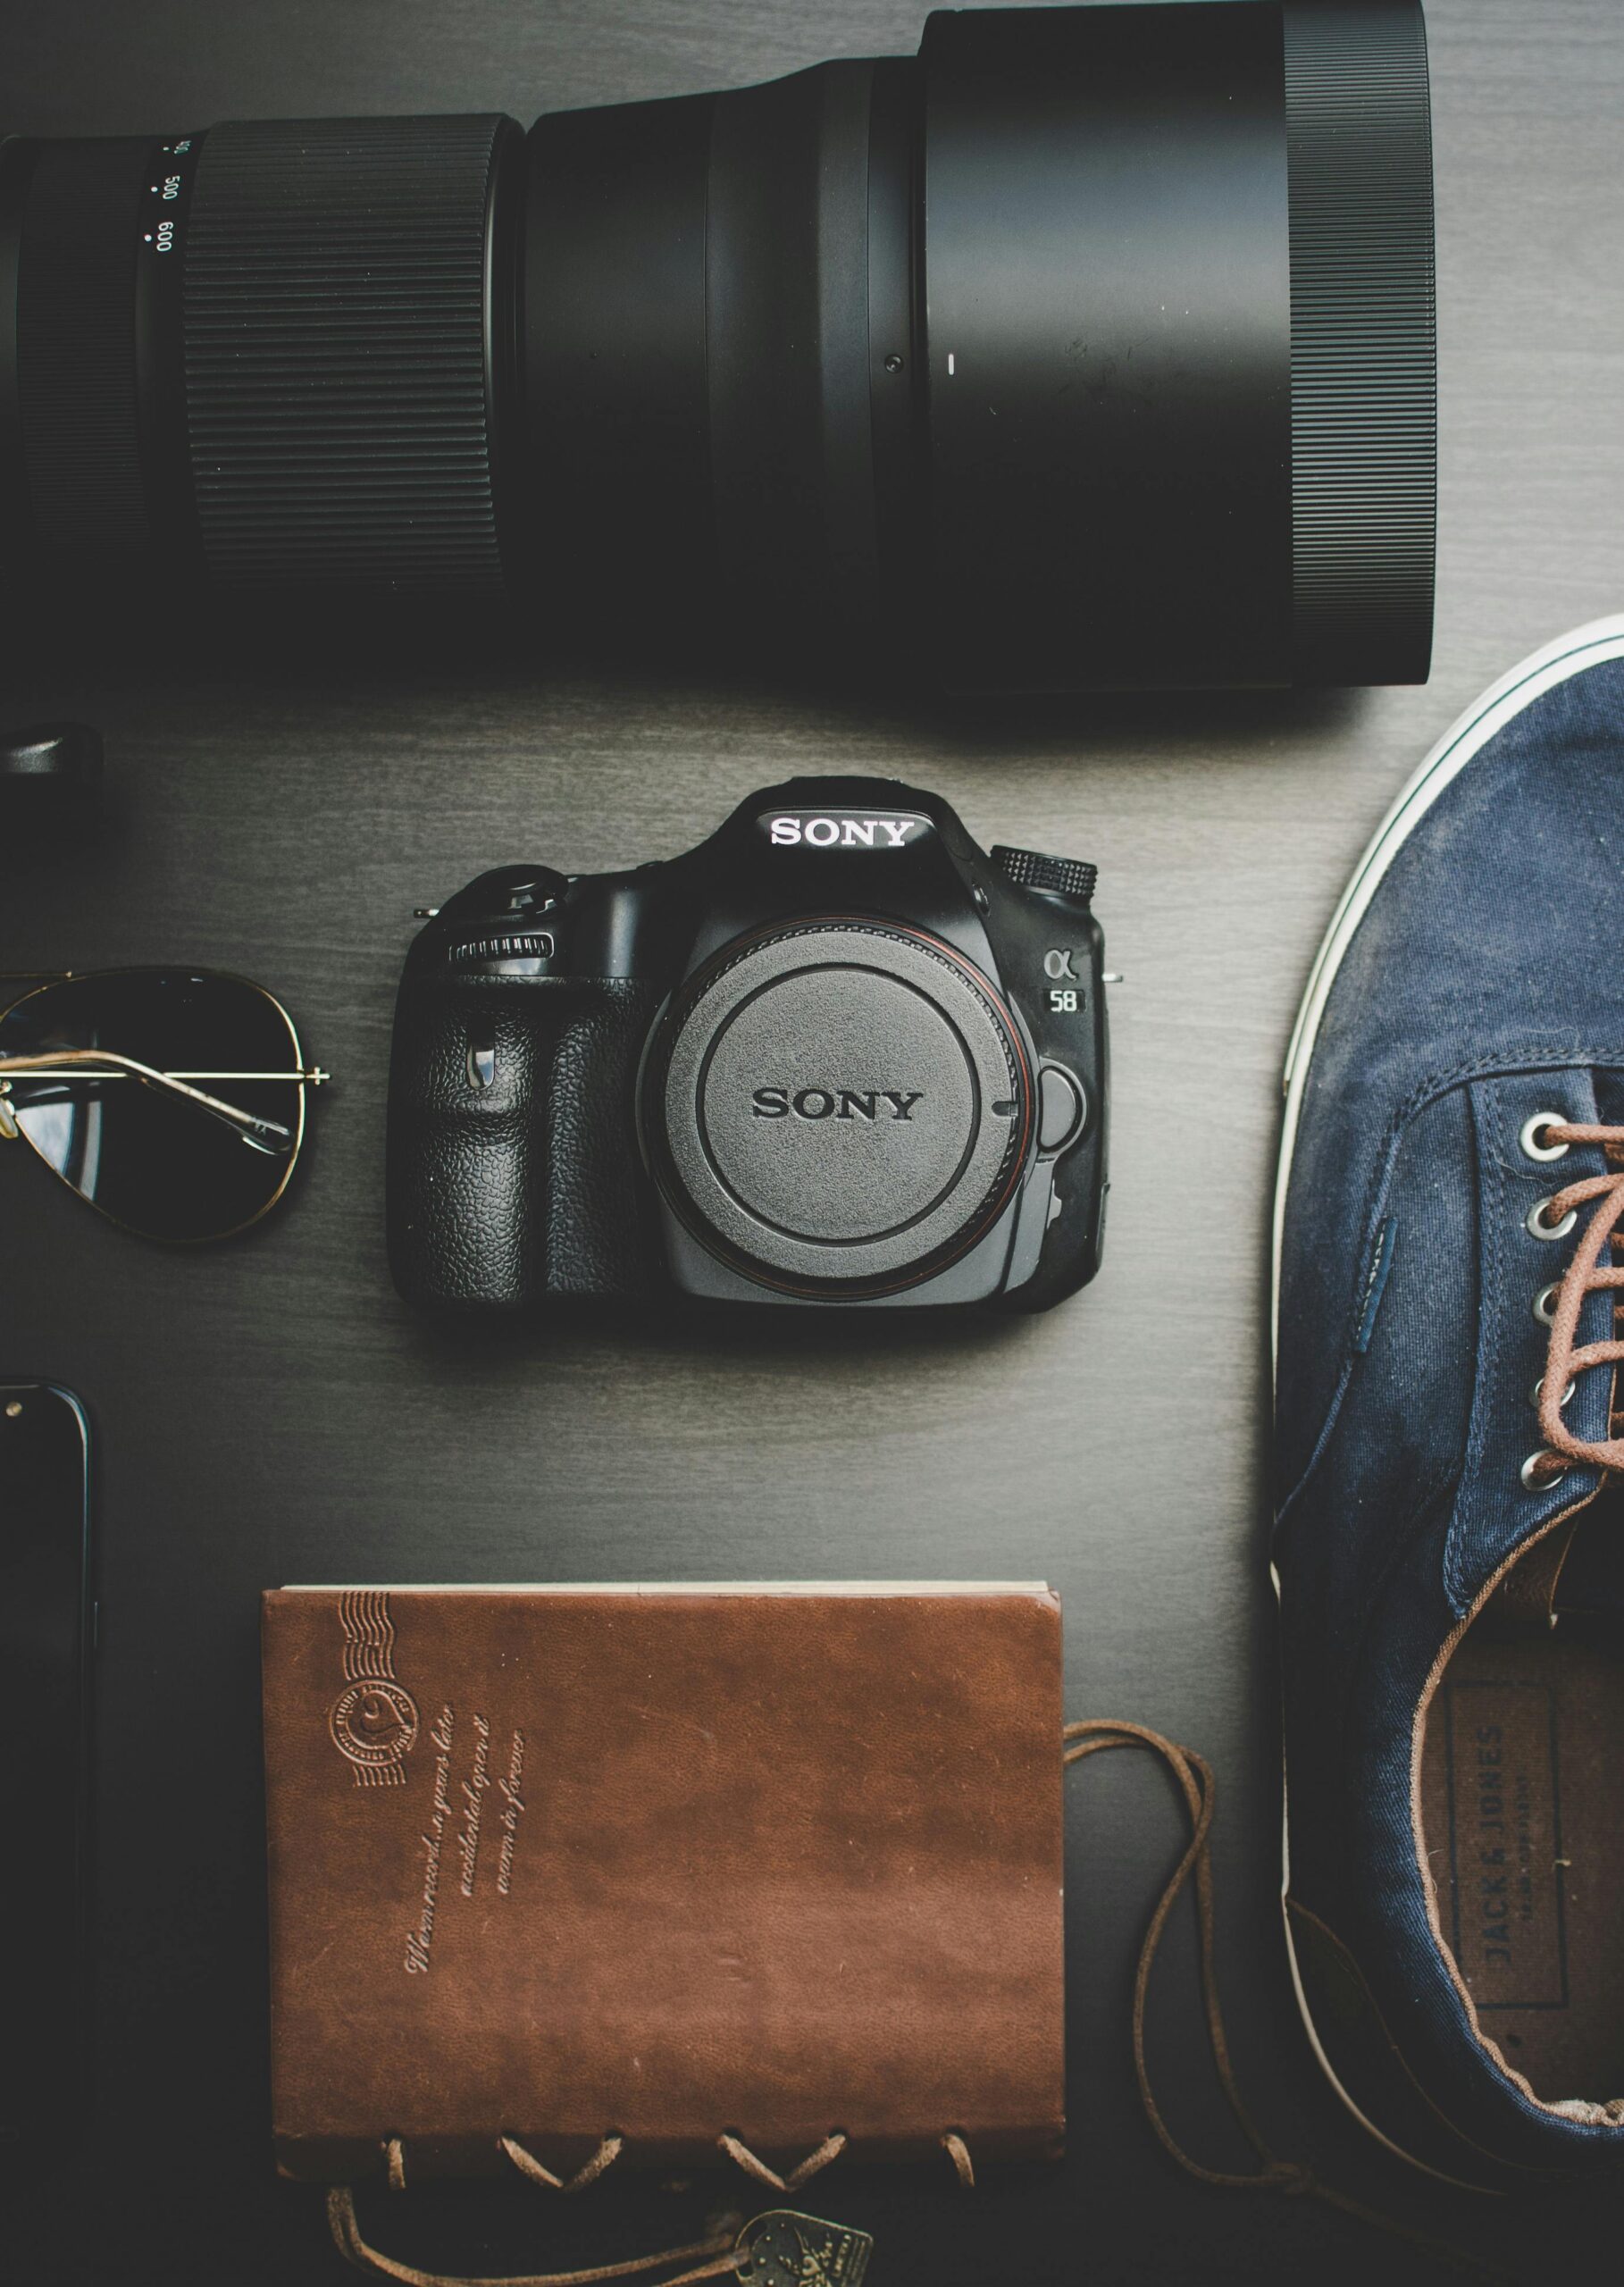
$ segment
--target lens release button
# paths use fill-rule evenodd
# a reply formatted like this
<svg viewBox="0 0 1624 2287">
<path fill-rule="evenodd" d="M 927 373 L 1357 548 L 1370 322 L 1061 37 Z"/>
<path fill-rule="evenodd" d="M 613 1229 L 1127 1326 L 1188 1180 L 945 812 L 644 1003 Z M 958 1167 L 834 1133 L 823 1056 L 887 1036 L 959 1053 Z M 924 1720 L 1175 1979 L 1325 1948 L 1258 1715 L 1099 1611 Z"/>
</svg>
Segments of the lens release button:
<svg viewBox="0 0 1624 2287">
<path fill-rule="evenodd" d="M 1064 1067 L 1050 1065 L 1043 1068 L 1040 1080 L 1039 1146 L 1044 1152 L 1058 1152 L 1074 1142 L 1081 1132 L 1086 1116 L 1086 1097 L 1079 1081 Z"/>
</svg>

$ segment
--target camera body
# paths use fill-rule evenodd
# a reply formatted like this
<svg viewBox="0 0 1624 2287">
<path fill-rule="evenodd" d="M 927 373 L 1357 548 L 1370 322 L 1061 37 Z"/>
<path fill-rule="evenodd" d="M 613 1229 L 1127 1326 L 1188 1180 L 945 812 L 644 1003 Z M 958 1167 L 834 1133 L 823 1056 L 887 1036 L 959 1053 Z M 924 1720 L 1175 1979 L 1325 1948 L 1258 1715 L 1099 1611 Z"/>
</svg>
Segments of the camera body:
<svg viewBox="0 0 1624 2287">
<path fill-rule="evenodd" d="M 1026 1311 L 1055 1303 L 1093 1277 L 1100 1257 L 1107 1185 L 1107 1032 L 1101 931 L 1092 914 L 1093 867 L 1026 850 L 979 849 L 945 801 L 890 780 L 808 777 L 750 796 L 706 842 L 682 857 L 619 873 L 570 877 L 540 865 L 484 873 L 437 913 L 410 948 L 396 1011 L 389 1110 L 389 1239 L 396 1283 L 414 1303 L 491 1312 L 521 1311 L 555 1298 L 647 1295 L 663 1287 L 715 1300 L 876 1307 L 998 1301 Z"/>
</svg>

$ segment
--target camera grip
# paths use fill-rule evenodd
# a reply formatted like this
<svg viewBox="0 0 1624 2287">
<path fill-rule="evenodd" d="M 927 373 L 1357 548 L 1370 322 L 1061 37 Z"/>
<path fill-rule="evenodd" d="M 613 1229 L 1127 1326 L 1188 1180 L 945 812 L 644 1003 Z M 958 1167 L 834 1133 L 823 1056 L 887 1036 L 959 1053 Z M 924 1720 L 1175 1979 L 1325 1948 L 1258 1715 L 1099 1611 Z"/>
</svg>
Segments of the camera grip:
<svg viewBox="0 0 1624 2287">
<path fill-rule="evenodd" d="M 651 1286 L 657 1258 L 649 1192 L 636 1145 L 633 1092 L 638 1062 L 657 1000 L 653 986 L 634 978 L 414 976 L 409 971 L 398 1003 L 390 1074 L 388 1149 L 388 1231 L 391 1272 L 406 1300 L 424 1306 L 516 1311 L 553 1295 L 637 1295 Z"/>
</svg>

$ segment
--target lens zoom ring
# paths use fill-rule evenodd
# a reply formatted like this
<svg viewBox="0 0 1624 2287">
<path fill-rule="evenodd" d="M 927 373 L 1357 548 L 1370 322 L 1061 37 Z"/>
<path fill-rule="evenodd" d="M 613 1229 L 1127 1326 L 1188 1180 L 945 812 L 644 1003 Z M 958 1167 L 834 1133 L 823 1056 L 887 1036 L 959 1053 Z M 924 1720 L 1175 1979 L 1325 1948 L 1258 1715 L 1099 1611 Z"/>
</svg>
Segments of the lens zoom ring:
<svg viewBox="0 0 1624 2287">
<path fill-rule="evenodd" d="M 1436 431 L 1434 231 L 1427 72 L 1423 18 L 1415 0 L 1285 0 L 1284 25 L 1291 214 L 1293 626 L 1298 681 L 1384 683 L 1425 680 L 1430 655 L 1436 548 Z"/>
<path fill-rule="evenodd" d="M 438 590 L 493 586 L 500 578 L 493 482 L 492 403 L 487 356 L 488 222 L 500 117 L 231 123 L 211 130 L 199 169 L 186 247 L 184 365 L 197 514 L 210 572 L 235 582 L 283 584 L 316 582 Z"/>
</svg>

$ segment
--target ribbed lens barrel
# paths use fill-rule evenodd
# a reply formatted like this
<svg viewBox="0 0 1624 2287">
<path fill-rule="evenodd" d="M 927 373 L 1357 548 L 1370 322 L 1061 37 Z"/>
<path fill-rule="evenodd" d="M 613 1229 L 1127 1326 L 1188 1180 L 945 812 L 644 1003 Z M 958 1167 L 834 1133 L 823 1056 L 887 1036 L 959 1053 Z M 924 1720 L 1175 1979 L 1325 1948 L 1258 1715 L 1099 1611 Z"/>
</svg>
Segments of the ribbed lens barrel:
<svg viewBox="0 0 1624 2287">
<path fill-rule="evenodd" d="M 212 575 L 239 584 L 323 582 L 396 588 L 496 588 L 501 581 L 497 474 L 506 377 L 492 332 L 511 326 L 516 277 L 503 263 L 498 192 L 502 159 L 518 160 L 518 130 L 499 117 L 230 123 L 209 132 L 197 174 L 184 256 L 183 369 L 192 482 L 203 552 Z"/>
<path fill-rule="evenodd" d="M 201 575 L 211 593 L 532 593 L 540 640 L 566 617 L 632 649 L 647 635 L 901 659 L 954 687 L 992 691 L 1420 680 L 1429 661 L 1434 570 L 1436 422 L 1431 161 L 1424 29 L 1417 0 L 1152 0 L 1152 4 L 942 12 L 930 20 L 918 58 L 831 63 L 766 87 L 544 117 L 526 138 L 504 117 L 233 123 L 172 138 L 0 149 L 0 503 L 13 566 L 118 590 L 152 564 Z"/>
<path fill-rule="evenodd" d="M 1429 667 L 1435 569 L 1436 436 L 1433 195 L 1427 56 L 1421 13 L 1409 0 L 1290 0 L 1285 11 L 1285 80 L 1291 202 L 1293 648 L 1297 679 L 1313 683 L 1420 682 Z"/>
<path fill-rule="evenodd" d="M 939 652 L 959 684 L 985 687 L 1418 681 L 1427 673 L 1432 619 L 1436 438 L 1430 140 L 1423 20 L 1411 0 L 1215 0 L 1200 7 L 1109 6 L 933 16 L 924 46 L 923 256 L 932 536 L 928 608 Z"/>
<path fill-rule="evenodd" d="M 503 582 L 503 457 L 518 450 L 516 334 L 523 162 L 517 124 L 494 117 L 234 123 L 166 140 L 8 147 L 0 187 L 17 285 L 0 361 L 13 381 L 13 556 L 96 582 L 190 566 L 212 589 L 495 591 Z"/>
</svg>

